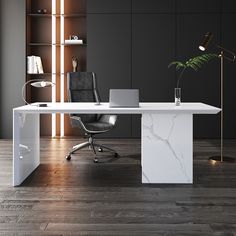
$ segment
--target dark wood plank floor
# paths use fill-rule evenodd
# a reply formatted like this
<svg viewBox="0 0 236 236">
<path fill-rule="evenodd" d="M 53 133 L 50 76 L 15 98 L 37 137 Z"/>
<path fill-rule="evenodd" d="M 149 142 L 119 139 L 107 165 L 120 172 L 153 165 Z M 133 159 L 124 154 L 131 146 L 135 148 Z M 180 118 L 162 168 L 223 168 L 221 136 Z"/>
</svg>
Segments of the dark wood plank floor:
<svg viewBox="0 0 236 236">
<path fill-rule="evenodd" d="M 216 235 L 236 235 L 236 163 L 228 163 L 214 165 L 208 162 L 208 156 L 218 154 L 217 141 L 211 140 L 199 140 L 194 142 L 194 185 L 141 185 L 140 153 L 140 140 L 102 140 L 104 144 L 108 144 L 119 152 L 121 158 L 115 159 L 107 153 L 99 154 L 101 163 L 93 164 L 93 153 L 89 150 L 84 150 L 73 156 L 71 161 L 67 162 L 64 157 L 70 147 L 79 141 L 75 139 L 65 139 L 59 140 L 46 138 L 41 140 L 41 166 L 19 187 L 12 187 L 12 140 L 0 140 L 0 235 L 132 235 L 170 235 L 177 236 L 194 235 L 198 236 Z M 226 154 L 236 157 L 236 140 L 228 140 L 225 146 Z"/>
</svg>

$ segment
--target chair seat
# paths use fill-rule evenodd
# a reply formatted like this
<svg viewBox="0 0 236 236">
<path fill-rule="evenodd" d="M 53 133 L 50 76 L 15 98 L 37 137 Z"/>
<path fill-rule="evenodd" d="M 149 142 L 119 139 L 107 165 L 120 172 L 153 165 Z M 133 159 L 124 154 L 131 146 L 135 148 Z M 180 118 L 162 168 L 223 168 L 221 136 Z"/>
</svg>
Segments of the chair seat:
<svg viewBox="0 0 236 236">
<path fill-rule="evenodd" d="M 86 123 L 84 124 L 87 130 L 88 129 L 90 131 L 99 131 L 97 132 L 101 131 L 109 130 L 112 128 L 113 128 L 114 125 L 111 124 L 106 122 L 92 122 L 90 123 Z"/>
</svg>

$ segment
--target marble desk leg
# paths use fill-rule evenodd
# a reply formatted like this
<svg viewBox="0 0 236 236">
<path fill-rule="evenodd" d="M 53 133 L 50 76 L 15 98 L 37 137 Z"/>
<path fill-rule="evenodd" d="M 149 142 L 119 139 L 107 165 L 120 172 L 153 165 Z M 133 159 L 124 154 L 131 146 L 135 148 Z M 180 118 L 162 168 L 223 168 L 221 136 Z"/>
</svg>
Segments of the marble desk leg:
<svg viewBox="0 0 236 236">
<path fill-rule="evenodd" d="M 39 120 L 39 114 L 24 114 L 14 111 L 13 114 L 13 186 L 19 185 L 27 178 L 40 163 L 40 143 Z"/>
<path fill-rule="evenodd" d="M 193 137 L 192 114 L 143 114 L 142 117 L 142 168 L 142 183 L 193 183 Z"/>
</svg>

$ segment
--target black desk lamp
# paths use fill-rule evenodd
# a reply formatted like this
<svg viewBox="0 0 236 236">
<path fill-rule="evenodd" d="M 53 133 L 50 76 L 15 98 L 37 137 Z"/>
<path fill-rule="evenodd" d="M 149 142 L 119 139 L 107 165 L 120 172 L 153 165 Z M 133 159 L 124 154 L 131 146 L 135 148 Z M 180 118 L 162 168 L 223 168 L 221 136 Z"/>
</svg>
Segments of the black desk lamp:
<svg viewBox="0 0 236 236">
<path fill-rule="evenodd" d="M 215 46 L 220 49 L 220 52 L 219 57 L 221 62 L 220 69 L 221 69 L 220 72 L 221 89 L 220 93 L 221 101 L 221 126 L 220 151 L 220 156 L 213 156 L 208 159 L 214 162 L 234 162 L 235 160 L 234 158 L 225 156 L 223 154 L 223 145 L 224 147 L 223 138 L 223 129 L 224 125 L 223 123 L 224 113 L 223 109 L 224 105 L 224 94 L 223 89 L 224 81 L 224 69 L 223 71 L 224 59 L 233 62 L 235 61 L 235 54 L 231 51 L 221 46 L 217 45 Z M 199 48 L 201 51 L 205 51 L 213 37 L 213 35 L 211 32 L 207 32 L 204 37 L 202 44 L 200 44 Z M 229 55 L 230 56 L 226 56 L 225 53 L 228 53 Z"/>
<path fill-rule="evenodd" d="M 32 104 L 27 102 L 25 96 L 25 89 L 27 84 L 29 84 L 34 87 L 40 88 L 51 87 L 55 85 L 53 82 L 45 80 L 32 79 L 32 80 L 27 81 L 22 87 L 22 98 L 24 102 L 28 105 L 32 105 Z M 39 103 L 41 104 L 37 104 L 36 106 L 43 107 L 47 107 L 47 104 L 45 103 Z"/>
</svg>

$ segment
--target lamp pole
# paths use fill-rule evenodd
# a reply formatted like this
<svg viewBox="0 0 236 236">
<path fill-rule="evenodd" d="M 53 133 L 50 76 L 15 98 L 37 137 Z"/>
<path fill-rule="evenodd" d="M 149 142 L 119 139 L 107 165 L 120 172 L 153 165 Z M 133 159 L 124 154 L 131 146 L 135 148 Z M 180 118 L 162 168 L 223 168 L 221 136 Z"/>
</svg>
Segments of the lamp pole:
<svg viewBox="0 0 236 236">
<path fill-rule="evenodd" d="M 213 161 L 222 162 L 220 163 L 227 162 L 234 162 L 235 160 L 234 158 L 226 156 L 224 156 L 224 58 L 228 60 L 229 61 L 234 62 L 235 60 L 235 54 L 231 51 L 222 47 L 222 46 L 217 45 L 217 47 L 221 49 L 219 56 L 220 60 L 220 87 L 221 85 L 220 92 L 220 102 L 221 106 L 220 123 L 220 156 L 213 156 L 209 158 L 209 160 Z M 232 56 L 230 57 L 225 55 L 225 52 Z"/>
<path fill-rule="evenodd" d="M 41 81 L 37 79 L 32 79 L 27 81 L 23 84 L 22 88 L 21 93 L 22 91 L 22 99 L 27 105 L 31 105 L 31 103 L 27 102 L 27 100 L 26 95 L 27 97 L 26 92 L 26 86 L 31 83 L 34 82 Z"/>
<path fill-rule="evenodd" d="M 221 63 L 220 62 L 221 66 L 220 65 L 221 69 L 221 83 L 220 81 L 221 87 L 221 93 L 220 91 L 221 95 L 221 132 L 220 130 L 221 138 L 221 145 L 220 156 L 221 154 L 220 159 L 220 161 L 223 162 L 223 146 L 224 148 L 223 137 L 224 133 L 223 132 L 224 122 L 223 124 L 224 120 L 223 118 L 224 116 L 224 88 L 223 77 L 224 73 L 223 68 L 224 70 L 223 66 L 224 60 L 224 53 L 225 52 L 221 51 L 220 55 L 219 55 Z"/>
<path fill-rule="evenodd" d="M 228 60 L 229 61 L 234 62 L 236 57 L 235 53 L 219 45 L 215 45 L 220 49 L 219 59 L 220 57 L 220 87 L 221 85 L 220 92 L 220 102 L 221 106 L 220 125 L 220 156 L 213 156 L 208 159 L 214 162 L 233 162 L 236 160 L 233 158 L 224 156 L 224 138 L 223 140 L 224 134 L 224 58 Z M 203 43 L 198 46 L 201 51 L 205 51 L 213 37 L 213 35 L 211 32 L 207 32 L 204 37 Z M 228 56 L 225 55 L 225 52 L 228 53 Z"/>
</svg>

